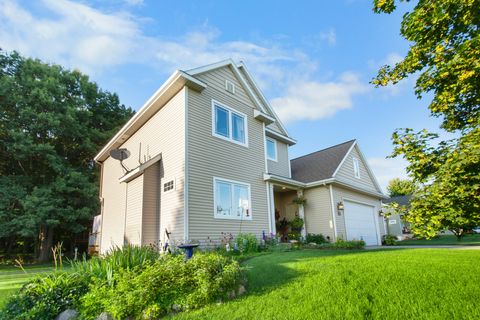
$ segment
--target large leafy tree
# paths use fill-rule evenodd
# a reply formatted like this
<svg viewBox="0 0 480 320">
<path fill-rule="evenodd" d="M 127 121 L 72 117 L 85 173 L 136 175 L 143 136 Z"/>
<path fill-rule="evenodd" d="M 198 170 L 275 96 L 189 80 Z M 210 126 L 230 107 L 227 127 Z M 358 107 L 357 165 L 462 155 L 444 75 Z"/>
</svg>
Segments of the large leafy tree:
<svg viewBox="0 0 480 320">
<path fill-rule="evenodd" d="M 391 197 L 409 195 L 413 194 L 416 189 L 416 185 L 415 184 L 412 180 L 408 179 L 405 179 L 395 178 L 391 180 L 390 180 L 388 185 L 387 188 L 388 195 Z"/>
<path fill-rule="evenodd" d="M 46 64 L 41 61 L 22 57 L 16 52 L 11 53 L 0 50 L 0 239 L 7 248 L 20 239 L 34 242 L 38 251 L 38 259 L 47 260 L 56 232 L 62 229 L 63 233 L 74 234 L 84 230 L 86 224 L 98 211 L 98 187 L 97 171 L 92 159 L 96 152 L 133 113 L 131 109 L 120 104 L 118 96 L 101 90 L 84 75 L 77 71 L 69 71 L 57 65 Z"/>
<path fill-rule="evenodd" d="M 395 148 L 392 156 L 403 156 L 409 163 L 407 169 L 414 181 L 419 187 L 411 202 L 411 208 L 407 219 L 412 223 L 412 231 L 421 236 L 429 238 L 435 236 L 439 230 L 450 229 L 460 238 L 466 230 L 480 223 L 480 0 L 417 0 L 412 11 L 405 14 L 401 26 L 400 33 L 411 45 L 406 57 L 394 66 L 383 66 L 372 82 L 378 86 L 394 84 L 411 75 L 418 75 L 415 88 L 416 95 L 420 98 L 427 93 L 434 95 L 429 106 L 432 115 L 442 120 L 441 127 L 458 138 L 439 142 L 439 135 L 423 130 L 416 132 L 411 129 L 400 129 L 395 131 L 392 137 Z M 401 1 L 391 0 L 374 0 L 374 11 L 378 13 L 392 13 Z"/>
</svg>

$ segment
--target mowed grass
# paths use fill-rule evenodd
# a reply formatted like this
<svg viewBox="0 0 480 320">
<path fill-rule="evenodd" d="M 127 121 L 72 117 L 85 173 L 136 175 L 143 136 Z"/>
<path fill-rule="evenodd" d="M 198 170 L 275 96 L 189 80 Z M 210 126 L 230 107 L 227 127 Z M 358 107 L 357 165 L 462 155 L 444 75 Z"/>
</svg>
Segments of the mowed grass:
<svg viewBox="0 0 480 320">
<path fill-rule="evenodd" d="M 0 266 L 0 309 L 4 304 L 9 296 L 17 292 L 24 283 L 33 278 L 37 275 L 51 273 L 54 269 L 51 264 L 47 265 L 42 265 L 24 266 L 25 272 L 20 268 L 13 266 Z"/>
<path fill-rule="evenodd" d="M 399 245 L 480 245 L 480 234 L 466 234 L 460 241 L 453 235 L 442 235 L 430 240 L 422 239 L 410 239 L 396 242 Z"/>
<path fill-rule="evenodd" d="M 296 252 L 275 253 L 251 259 L 245 263 L 249 283 L 247 296 L 223 304 L 213 305 L 197 311 L 179 314 L 174 318 L 183 319 L 354 319 L 480 319 L 480 250 L 420 249 L 397 249 L 393 250 L 349 252 L 304 250 Z"/>
</svg>

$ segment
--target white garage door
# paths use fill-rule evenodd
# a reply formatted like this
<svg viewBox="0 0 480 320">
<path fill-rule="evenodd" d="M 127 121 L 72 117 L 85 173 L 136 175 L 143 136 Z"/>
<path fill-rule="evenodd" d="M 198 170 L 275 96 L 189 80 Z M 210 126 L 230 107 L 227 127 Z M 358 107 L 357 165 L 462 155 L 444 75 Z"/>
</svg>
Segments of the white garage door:
<svg viewBox="0 0 480 320">
<path fill-rule="evenodd" d="M 344 201 L 344 211 L 347 239 L 348 240 L 358 240 L 363 239 L 366 243 L 366 245 L 377 245 L 378 243 L 377 233 L 375 221 L 374 207 L 354 202 Z"/>
</svg>

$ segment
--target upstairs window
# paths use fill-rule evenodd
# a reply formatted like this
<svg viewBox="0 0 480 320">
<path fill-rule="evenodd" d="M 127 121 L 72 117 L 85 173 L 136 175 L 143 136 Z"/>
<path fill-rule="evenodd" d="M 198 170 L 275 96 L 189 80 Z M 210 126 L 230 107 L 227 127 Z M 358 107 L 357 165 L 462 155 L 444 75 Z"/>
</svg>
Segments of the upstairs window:
<svg viewBox="0 0 480 320">
<path fill-rule="evenodd" d="M 248 137 L 247 136 L 247 122 L 245 115 L 237 111 L 222 105 L 214 101 L 213 100 L 212 106 L 213 110 L 213 135 L 220 138 L 242 145 L 247 146 Z"/>
<path fill-rule="evenodd" d="M 233 181 L 214 178 L 215 197 L 214 199 L 215 203 L 214 206 L 215 210 L 214 217 L 221 219 L 237 219 L 242 220 L 246 219 L 251 220 L 250 197 L 250 185 Z"/>
<path fill-rule="evenodd" d="M 276 140 L 268 137 L 267 136 L 266 140 L 267 158 L 268 160 L 277 161 L 277 145 Z"/>
<path fill-rule="evenodd" d="M 359 160 L 357 158 L 353 158 L 353 164 L 354 176 L 359 179 L 361 178 L 360 173 L 360 167 Z"/>
<path fill-rule="evenodd" d="M 175 188 L 175 180 L 173 179 L 168 181 L 163 184 L 163 192 L 166 193 L 174 190 Z"/>
</svg>

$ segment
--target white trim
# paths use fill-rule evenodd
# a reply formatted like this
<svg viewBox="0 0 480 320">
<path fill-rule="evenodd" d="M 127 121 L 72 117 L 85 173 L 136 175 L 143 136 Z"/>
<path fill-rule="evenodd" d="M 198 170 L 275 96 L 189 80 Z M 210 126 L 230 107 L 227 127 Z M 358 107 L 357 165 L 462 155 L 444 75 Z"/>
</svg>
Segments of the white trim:
<svg viewBox="0 0 480 320">
<path fill-rule="evenodd" d="M 287 145 L 287 155 L 288 167 L 289 177 L 291 180 L 292 176 L 291 165 L 291 160 L 289 158 L 289 145 Z"/>
<path fill-rule="evenodd" d="M 219 138 L 223 140 L 231 142 L 242 146 L 248 148 L 249 144 L 248 135 L 248 119 L 247 115 L 220 102 L 212 98 L 211 106 L 212 104 L 212 136 Z M 228 123 L 229 127 L 228 134 L 228 138 L 216 132 L 215 111 L 215 106 L 228 110 Z M 245 142 L 243 143 L 239 141 L 233 139 L 233 114 L 236 114 L 238 116 L 243 117 L 244 121 Z"/>
<path fill-rule="evenodd" d="M 274 162 L 278 162 L 278 157 L 277 140 L 274 139 L 270 137 L 266 137 L 266 148 L 267 160 L 274 161 Z M 274 146 L 274 151 L 275 155 L 274 158 L 270 158 L 268 154 L 268 141 L 273 142 Z"/>
<path fill-rule="evenodd" d="M 274 137 L 276 139 L 289 145 L 293 145 L 297 143 L 297 141 L 291 138 L 281 134 L 275 131 L 268 128 L 265 129 L 267 135 Z"/>
<path fill-rule="evenodd" d="M 256 83 L 246 67 L 242 60 L 239 64 L 239 68 L 243 68 L 245 74 L 253 85 L 253 90 L 257 91 L 258 95 L 260 98 L 264 103 L 267 108 L 276 119 L 278 124 L 287 136 L 289 136 L 289 134 L 286 128 L 270 104 L 259 87 Z"/>
<path fill-rule="evenodd" d="M 342 195 L 342 202 L 344 202 L 344 208 L 345 206 L 345 201 L 351 202 L 371 207 L 373 208 L 373 215 L 375 227 L 377 238 L 377 245 L 381 245 L 381 234 L 378 219 L 378 214 L 377 216 L 378 209 L 377 205 L 370 203 L 354 199 L 347 197 L 343 197 Z M 347 235 L 347 240 L 348 238 L 348 231 L 346 227 L 346 221 L 345 223 L 345 231 Z M 345 221 L 345 210 L 343 217 Z"/>
<path fill-rule="evenodd" d="M 233 94 L 235 94 L 235 86 L 234 82 L 231 81 L 227 79 L 225 79 L 225 90 L 230 93 Z M 229 90 L 229 85 L 231 85 L 232 90 Z"/>
<path fill-rule="evenodd" d="M 148 168 L 157 162 L 161 160 L 162 160 L 162 154 L 160 153 L 134 169 L 127 173 L 123 176 L 119 178 L 119 183 L 125 182 L 127 183 L 132 180 L 141 175 Z"/>
<path fill-rule="evenodd" d="M 329 188 L 330 198 L 332 213 L 332 220 L 334 232 L 334 237 L 333 241 L 336 241 L 338 237 L 338 234 L 336 222 L 336 216 L 334 199 L 333 195 L 332 186 L 330 183 Z"/>
<path fill-rule="evenodd" d="M 189 141 L 188 136 L 189 132 L 188 130 L 189 122 L 188 113 L 189 111 L 188 106 L 189 100 L 188 91 L 188 87 L 184 87 L 185 92 L 185 96 L 184 100 L 185 106 L 184 110 L 185 114 L 185 125 L 184 154 L 185 158 L 184 159 L 184 215 L 184 240 L 189 240 L 189 181 L 189 164 L 188 145 Z"/>
<path fill-rule="evenodd" d="M 265 123 L 267 125 L 271 124 L 271 123 L 275 122 L 275 119 L 271 117 L 265 113 L 256 109 L 254 109 L 254 118 Z"/>
<path fill-rule="evenodd" d="M 266 141 L 265 126 L 266 128 L 265 123 L 262 123 L 263 129 L 263 133 L 264 149 L 264 153 L 265 169 L 265 173 L 268 173 L 268 166 L 267 149 Z"/>
<path fill-rule="evenodd" d="M 340 169 L 341 168 L 348 157 L 351 151 L 352 151 L 356 144 L 357 143 L 356 140 L 355 140 L 350 147 L 346 153 L 344 157 L 334 172 L 332 176 L 332 178 L 335 178 L 336 175 Z"/>
<path fill-rule="evenodd" d="M 276 232 L 275 215 L 275 210 L 274 193 L 274 189 L 273 184 L 269 183 L 269 189 L 268 191 L 270 195 L 270 206 L 271 212 L 270 210 L 269 214 L 271 217 L 271 222 L 272 220 L 271 227 L 271 233 L 276 236 Z"/>
<path fill-rule="evenodd" d="M 196 75 L 209 71 L 223 67 L 234 63 L 232 59 L 224 59 L 226 60 L 219 61 L 214 63 L 191 69 L 184 71 L 188 74 L 192 75 Z"/>
<path fill-rule="evenodd" d="M 182 71 L 176 70 L 162 85 L 144 104 L 132 117 L 97 154 L 93 159 L 97 162 L 101 162 L 106 153 L 112 148 L 114 144 L 118 142 L 135 123 L 141 120 L 141 118 L 145 116 L 149 110 L 155 107 L 155 102 L 159 100 L 162 96 L 166 94 L 171 87 L 178 81 L 183 78 L 184 82 L 184 86 L 189 84 L 198 88 L 200 91 L 207 87 L 205 83 L 189 75 Z M 147 118 L 145 122 L 148 120 Z"/>
<path fill-rule="evenodd" d="M 162 183 L 161 184 L 161 188 L 162 194 L 168 194 L 173 192 L 176 191 L 176 178 L 165 178 L 161 179 Z M 166 191 L 165 190 L 165 185 L 171 182 L 172 182 L 173 182 L 173 188 Z"/>
<path fill-rule="evenodd" d="M 213 177 L 213 181 L 214 209 L 214 218 L 216 219 L 239 220 L 252 220 L 253 214 L 252 204 L 251 191 L 251 185 L 248 183 L 241 182 L 233 180 L 216 177 Z M 249 211 L 250 211 L 248 217 L 227 216 L 221 216 L 217 214 L 217 206 L 216 187 L 216 183 L 218 182 L 222 182 L 232 184 L 232 188 L 234 184 L 247 187 L 248 193 Z M 232 199 L 233 197 L 233 188 L 232 190 Z M 233 205 L 233 200 L 232 203 Z"/>
<path fill-rule="evenodd" d="M 271 207 L 270 190 L 270 183 L 268 182 L 266 182 L 267 203 L 267 211 L 269 230 L 269 234 L 273 233 L 272 232 L 272 228 Z"/>
<path fill-rule="evenodd" d="M 352 162 L 354 174 L 354 177 L 358 179 L 361 179 L 360 166 L 360 162 L 358 158 L 354 157 L 352 157 Z"/>
<path fill-rule="evenodd" d="M 269 173 L 265 173 L 264 176 L 264 181 L 273 182 L 277 184 L 282 184 L 288 186 L 290 186 L 296 188 L 305 188 L 306 184 L 289 178 Z"/>
</svg>

